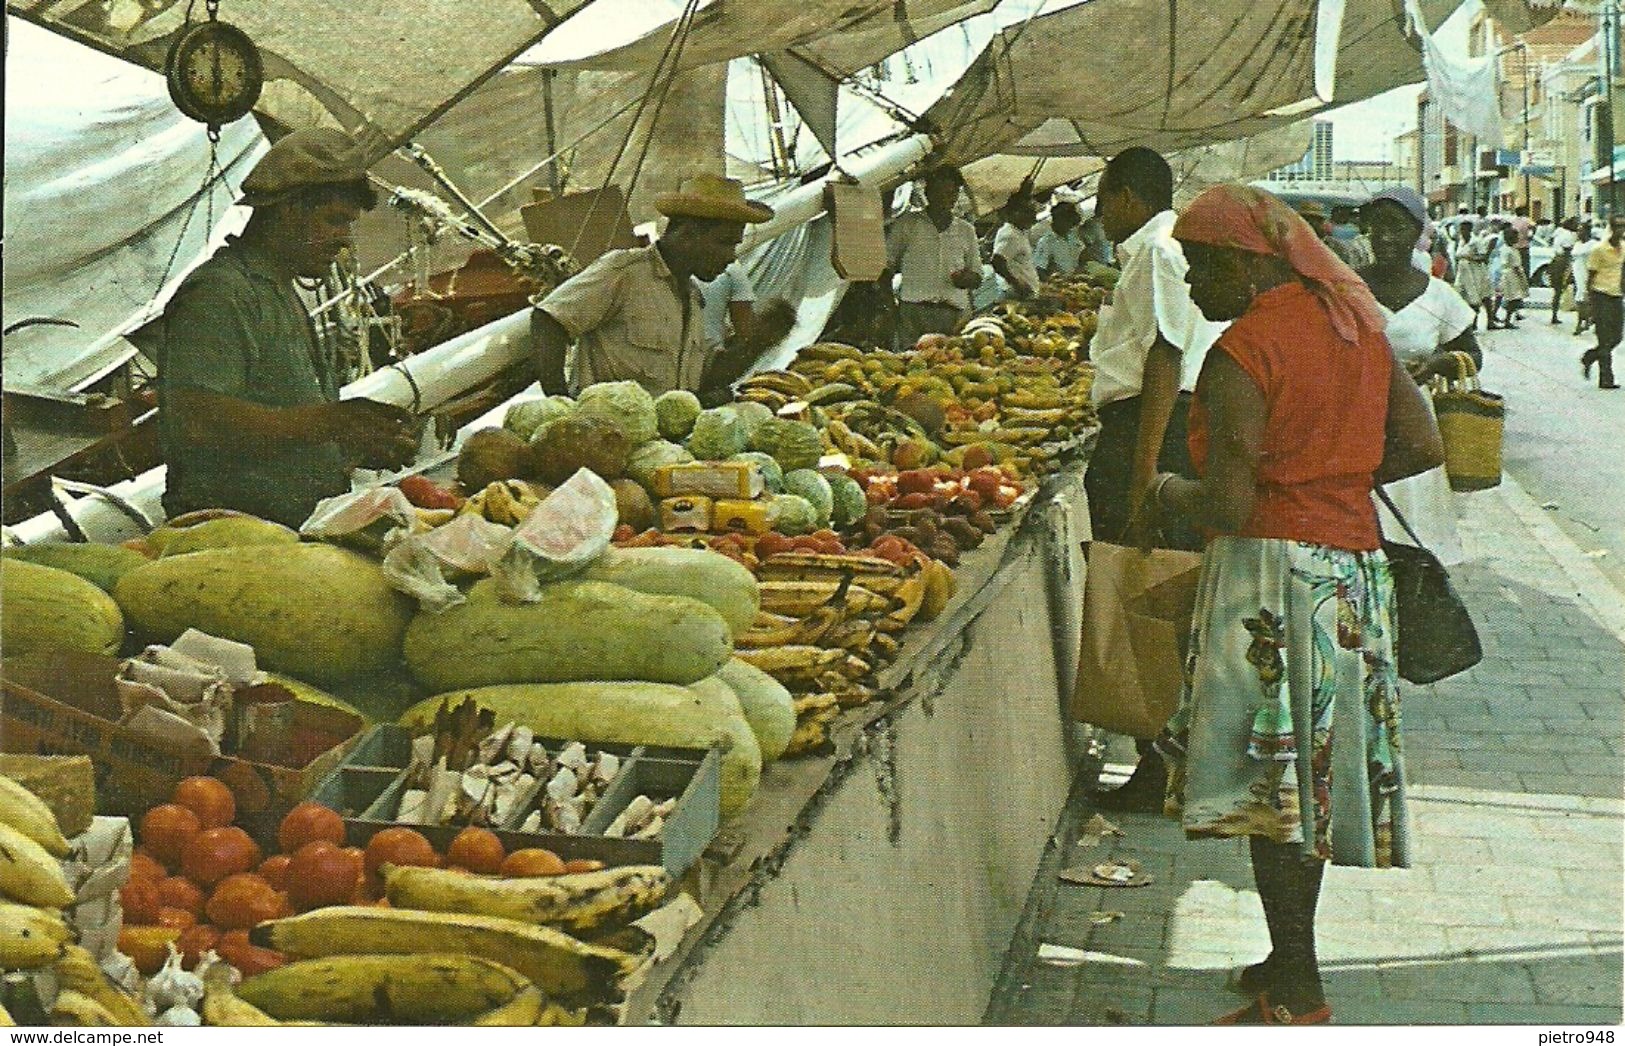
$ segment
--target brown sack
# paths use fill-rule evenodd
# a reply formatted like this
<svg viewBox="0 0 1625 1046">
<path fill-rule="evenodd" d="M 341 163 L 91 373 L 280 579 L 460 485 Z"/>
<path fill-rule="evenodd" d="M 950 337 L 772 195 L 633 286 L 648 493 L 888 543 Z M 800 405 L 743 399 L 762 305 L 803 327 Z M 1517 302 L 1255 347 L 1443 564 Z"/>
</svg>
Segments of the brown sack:
<svg viewBox="0 0 1625 1046">
<path fill-rule="evenodd" d="M 1089 546 L 1082 615 L 1083 625 L 1076 686 L 1072 704 L 1073 717 L 1113 732 L 1140 738 L 1154 738 L 1178 706 L 1183 674 L 1183 652 L 1195 601 L 1202 557 L 1197 553 L 1167 550 L 1142 551 L 1098 541 Z"/>
</svg>

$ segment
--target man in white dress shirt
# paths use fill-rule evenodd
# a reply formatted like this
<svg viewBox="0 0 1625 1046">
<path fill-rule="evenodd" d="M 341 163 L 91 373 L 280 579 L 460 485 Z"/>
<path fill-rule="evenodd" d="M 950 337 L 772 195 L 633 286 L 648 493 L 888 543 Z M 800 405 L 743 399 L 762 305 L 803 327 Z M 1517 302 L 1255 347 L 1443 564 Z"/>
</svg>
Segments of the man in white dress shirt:
<svg viewBox="0 0 1625 1046">
<path fill-rule="evenodd" d="M 1086 245 L 1079 233 L 1080 216 L 1076 206 L 1069 202 L 1056 202 L 1051 209 L 1051 228 L 1035 241 L 1033 261 L 1041 276 L 1072 275 L 1079 270 Z"/>
<path fill-rule="evenodd" d="M 1191 394 L 1207 352 L 1224 327 L 1206 320 L 1192 302 L 1185 279 L 1188 268 L 1181 247 L 1173 237 L 1172 172 L 1163 156 L 1139 146 L 1112 157 L 1100 178 L 1096 207 L 1108 238 L 1116 244 L 1121 273 L 1108 304 L 1101 309 L 1090 353 L 1096 371 L 1092 396 L 1103 426 L 1085 478 L 1094 539 L 1200 551 L 1201 539 L 1195 532 L 1165 530 L 1158 535 L 1142 534 L 1136 517 L 1140 498 L 1157 472 L 1172 472 L 1194 478 L 1186 444 L 1186 426 Z M 1157 754 L 1142 742 L 1140 765 L 1126 786 L 1098 796 L 1101 805 L 1115 809 L 1160 809 L 1165 770 Z"/>
<path fill-rule="evenodd" d="M 888 269 L 879 282 L 889 288 L 893 272 L 899 276 L 896 339 L 899 348 L 911 348 L 926 333 L 954 333 L 971 315 L 971 291 L 982 283 L 980 252 L 974 225 L 952 213 L 964 180 L 958 170 L 949 165 L 928 171 L 922 182 L 927 207 L 904 213 L 893 222 L 887 233 Z"/>
<path fill-rule="evenodd" d="M 1033 258 L 1033 243 L 1029 232 L 1038 218 L 1036 206 L 1031 196 L 1019 191 L 1010 197 L 1003 210 L 1004 223 L 997 232 L 990 261 L 999 278 L 1002 292 L 1001 297 L 1007 300 L 1031 298 L 1037 291 L 1040 280 Z"/>
</svg>

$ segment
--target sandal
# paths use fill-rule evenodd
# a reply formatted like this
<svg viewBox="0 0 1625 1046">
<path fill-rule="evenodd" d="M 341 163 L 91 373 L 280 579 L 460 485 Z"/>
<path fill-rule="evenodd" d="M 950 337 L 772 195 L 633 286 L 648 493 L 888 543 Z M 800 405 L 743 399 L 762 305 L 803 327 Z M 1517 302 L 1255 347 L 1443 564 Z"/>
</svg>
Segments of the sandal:
<svg viewBox="0 0 1625 1046">
<path fill-rule="evenodd" d="M 1261 993 L 1253 1002 L 1237 1010 L 1222 1016 L 1213 1021 L 1213 1025 L 1258 1025 L 1301 1026 L 1331 1023 L 1332 1012 L 1329 1004 L 1322 1002 L 1318 1008 L 1301 1014 L 1294 1013 L 1285 1006 L 1271 1004 L 1267 993 Z"/>
</svg>

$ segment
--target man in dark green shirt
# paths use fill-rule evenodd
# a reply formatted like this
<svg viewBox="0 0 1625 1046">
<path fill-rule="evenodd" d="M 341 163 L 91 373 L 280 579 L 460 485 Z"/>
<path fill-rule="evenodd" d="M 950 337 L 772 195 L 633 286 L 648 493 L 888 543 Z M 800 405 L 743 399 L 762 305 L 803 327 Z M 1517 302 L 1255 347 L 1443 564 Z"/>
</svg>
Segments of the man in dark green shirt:
<svg viewBox="0 0 1625 1046">
<path fill-rule="evenodd" d="M 295 131 L 275 143 L 243 182 L 243 202 L 255 209 L 243 232 L 185 278 L 161 317 L 130 337 L 157 363 L 162 448 L 168 468 L 163 506 L 171 516 L 202 508 L 229 507 L 297 528 L 321 499 L 350 491 L 349 470 L 357 465 L 394 469 L 409 460 L 416 447 L 417 418 L 400 408 L 370 400 L 341 400 L 334 361 L 316 339 L 310 316 L 294 289 L 294 279 L 320 277 L 347 243 L 359 214 L 377 204 L 358 147 L 346 134 L 325 127 Z"/>
</svg>

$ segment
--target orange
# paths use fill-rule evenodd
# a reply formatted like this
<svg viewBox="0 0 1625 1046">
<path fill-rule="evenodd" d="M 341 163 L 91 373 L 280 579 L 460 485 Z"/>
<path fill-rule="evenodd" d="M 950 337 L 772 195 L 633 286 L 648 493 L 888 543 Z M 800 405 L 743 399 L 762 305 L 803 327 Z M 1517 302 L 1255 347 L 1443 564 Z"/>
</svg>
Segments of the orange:
<svg viewBox="0 0 1625 1046">
<path fill-rule="evenodd" d="M 505 859 L 501 867 L 501 874 L 508 877 L 533 877 L 563 874 L 566 869 L 564 861 L 556 854 L 551 851 L 540 848 L 527 848 L 514 851 Z"/>
<path fill-rule="evenodd" d="M 144 878 L 161 881 L 169 876 L 169 872 L 161 862 L 144 849 L 138 847 L 132 853 L 130 879 Z"/>
<path fill-rule="evenodd" d="M 132 879 L 120 889 L 120 902 L 123 909 L 125 922 L 137 925 L 152 925 L 157 923 L 159 912 L 162 906 L 159 884 L 151 879 Z"/>
<path fill-rule="evenodd" d="M 169 867 L 179 865 L 182 849 L 188 841 L 202 830 L 202 825 L 196 814 L 186 807 L 171 803 L 154 806 L 143 817 L 140 828 L 140 839 L 143 846 L 155 859 Z"/>
<path fill-rule="evenodd" d="M 173 876 L 159 882 L 159 895 L 162 906 L 184 910 L 195 916 L 202 912 L 207 895 L 199 886 L 183 876 Z"/>
<path fill-rule="evenodd" d="M 341 847 L 345 845 L 345 827 L 341 816 L 335 811 L 321 804 L 313 802 L 305 802 L 297 805 L 283 818 L 278 830 L 278 842 L 282 852 L 291 855 L 308 843 L 320 840 L 329 842 Z"/>
<path fill-rule="evenodd" d="M 236 807 L 235 797 L 229 787 L 217 778 L 205 776 L 193 776 L 183 780 L 177 785 L 172 798 L 173 802 L 192 810 L 198 817 L 203 828 L 218 827 L 231 824 L 235 817 Z"/>
<path fill-rule="evenodd" d="M 208 900 L 205 910 L 210 922 L 223 929 L 249 929 L 282 914 L 284 899 L 265 879 L 254 873 L 237 873 L 223 879 Z"/>
<path fill-rule="evenodd" d="M 159 908 L 156 924 L 160 926 L 170 927 L 183 931 L 197 924 L 197 919 L 194 913 L 179 908 L 167 907 Z"/>
<path fill-rule="evenodd" d="M 364 865 L 367 876 L 376 876 L 380 867 L 385 864 L 432 867 L 439 866 L 439 858 L 428 839 L 414 829 L 397 827 L 384 829 L 372 836 L 365 849 Z"/>
<path fill-rule="evenodd" d="M 181 863 L 184 874 L 203 887 L 212 887 L 231 875 L 247 872 L 257 866 L 262 858 L 260 849 L 242 828 L 228 826 L 204 829 L 187 841 L 183 849 Z"/>
<path fill-rule="evenodd" d="M 492 874 L 499 872 L 506 855 L 505 847 L 495 834 L 486 828 L 471 826 L 460 832 L 447 848 L 447 860 L 450 865 L 466 869 L 475 873 Z"/>
<path fill-rule="evenodd" d="M 287 890 L 288 869 L 292 859 L 288 854 L 277 854 L 266 858 L 259 866 L 257 872 L 278 890 Z"/>
<path fill-rule="evenodd" d="M 352 854 L 328 841 L 318 840 L 306 844 L 293 855 L 287 870 L 288 895 L 293 907 L 300 911 L 326 906 L 348 904 L 353 897 L 362 875 L 362 865 Z"/>
</svg>

